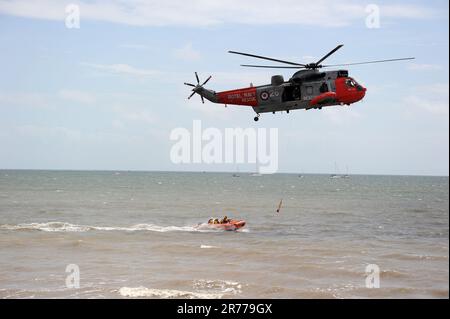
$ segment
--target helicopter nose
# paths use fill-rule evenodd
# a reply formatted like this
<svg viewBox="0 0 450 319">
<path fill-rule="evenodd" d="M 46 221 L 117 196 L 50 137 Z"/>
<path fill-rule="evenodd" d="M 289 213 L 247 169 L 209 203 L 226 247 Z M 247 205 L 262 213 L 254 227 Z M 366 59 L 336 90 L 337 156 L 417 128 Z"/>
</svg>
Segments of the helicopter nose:
<svg viewBox="0 0 450 319">
<path fill-rule="evenodd" d="M 362 100 L 365 96 L 367 89 L 365 88 L 366 87 L 360 86 L 358 90 L 356 96 L 357 94 L 357 101 L 358 101 Z"/>
</svg>

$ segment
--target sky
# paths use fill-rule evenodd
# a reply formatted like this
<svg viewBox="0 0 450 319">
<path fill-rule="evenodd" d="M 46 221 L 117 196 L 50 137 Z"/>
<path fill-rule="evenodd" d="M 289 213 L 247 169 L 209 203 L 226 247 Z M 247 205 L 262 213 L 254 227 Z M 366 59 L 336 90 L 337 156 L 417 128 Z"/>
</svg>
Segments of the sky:
<svg viewBox="0 0 450 319">
<path fill-rule="evenodd" d="M 169 137 L 172 130 L 179 127 L 192 130 L 193 120 L 201 120 L 203 128 L 279 128 L 279 172 L 334 173 L 336 164 L 341 172 L 348 170 L 350 174 L 449 175 L 449 5 L 447 0 L 423 1 L 336 1 L 310 0 L 188 1 L 98 0 L 82 1 L 46 0 L 40 1 L 0 0 L 0 169 L 156 170 L 173 171 L 254 171 L 254 164 L 174 164 L 169 157 L 174 143 Z M 242 51 L 305 63 L 312 62 L 339 44 L 345 46 L 326 61 L 331 64 L 414 56 L 416 60 L 349 67 L 349 74 L 368 89 L 365 100 L 349 106 L 339 106 L 307 111 L 299 110 L 288 113 L 262 114 L 259 122 L 255 123 L 253 109 L 241 106 L 225 106 L 208 102 L 202 104 L 198 95 L 187 101 L 190 90 L 182 82 L 195 82 L 194 71 L 203 79 L 213 75 L 206 87 L 217 91 L 269 83 L 272 75 L 281 74 L 288 80 L 294 70 L 258 69 L 241 68 L 239 64 L 260 62 L 229 54 L 228 50 Z M 69 4 L 76 4 L 80 10 L 80 28 L 67 28 L 66 22 Z M 375 4 L 380 11 L 378 28 L 367 27 L 368 4 Z"/>
</svg>

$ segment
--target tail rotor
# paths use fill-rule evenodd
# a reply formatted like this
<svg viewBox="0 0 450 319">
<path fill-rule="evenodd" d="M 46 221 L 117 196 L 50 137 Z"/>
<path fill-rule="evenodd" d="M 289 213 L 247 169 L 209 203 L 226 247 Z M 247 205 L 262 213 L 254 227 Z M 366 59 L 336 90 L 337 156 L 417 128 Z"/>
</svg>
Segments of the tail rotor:
<svg viewBox="0 0 450 319">
<path fill-rule="evenodd" d="M 198 76 L 197 72 L 195 72 L 196 82 L 197 80 L 197 85 L 195 85 L 191 83 L 186 83 L 186 82 L 183 84 L 192 87 L 193 87 L 192 92 L 188 98 L 189 99 L 196 93 L 200 95 L 203 104 L 204 102 L 205 104 L 203 96 L 201 93 L 203 89 L 203 86 L 210 80 L 212 76 L 210 76 L 201 84 L 200 85 L 200 80 Z"/>
</svg>

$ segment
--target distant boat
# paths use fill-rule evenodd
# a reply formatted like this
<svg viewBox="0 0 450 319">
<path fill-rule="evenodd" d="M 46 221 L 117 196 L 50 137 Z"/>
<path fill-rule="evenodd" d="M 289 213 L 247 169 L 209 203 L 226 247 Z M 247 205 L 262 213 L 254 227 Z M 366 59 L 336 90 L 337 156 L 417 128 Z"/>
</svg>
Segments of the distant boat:
<svg viewBox="0 0 450 319">
<path fill-rule="evenodd" d="M 262 176 L 261 172 L 260 174 L 259 171 L 259 161 L 257 157 L 256 162 L 256 171 L 253 173 L 251 173 L 251 176 L 256 177 Z"/>
<path fill-rule="evenodd" d="M 335 163 L 335 173 L 330 175 L 330 178 L 334 179 L 343 178 L 344 176 L 339 173 L 339 171 L 336 161 Z"/>
<path fill-rule="evenodd" d="M 237 166 L 237 170 L 236 173 L 233 173 L 232 177 L 240 177 L 239 173 L 239 169 Z"/>
<path fill-rule="evenodd" d="M 342 178 L 350 178 L 350 175 L 348 173 L 348 166 L 346 166 L 346 174 L 342 176 L 344 177 Z"/>
</svg>

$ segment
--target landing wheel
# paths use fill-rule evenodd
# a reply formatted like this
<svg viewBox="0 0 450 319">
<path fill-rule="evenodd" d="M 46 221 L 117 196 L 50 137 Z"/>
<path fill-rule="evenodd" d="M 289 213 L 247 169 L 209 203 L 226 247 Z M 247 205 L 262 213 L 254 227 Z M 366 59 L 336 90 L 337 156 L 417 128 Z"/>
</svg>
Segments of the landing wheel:
<svg viewBox="0 0 450 319">
<path fill-rule="evenodd" d="M 289 114 L 289 110 L 286 110 L 287 114 Z"/>
<path fill-rule="evenodd" d="M 259 120 L 259 116 L 255 116 L 257 117 L 254 117 L 254 121 L 257 122 Z"/>
</svg>

